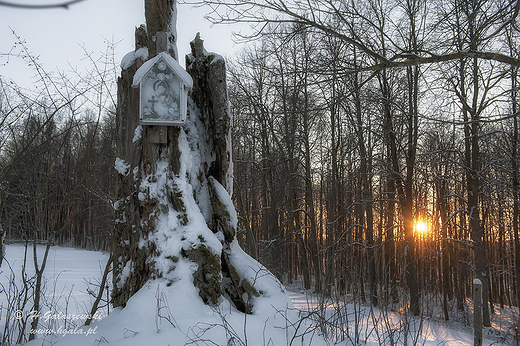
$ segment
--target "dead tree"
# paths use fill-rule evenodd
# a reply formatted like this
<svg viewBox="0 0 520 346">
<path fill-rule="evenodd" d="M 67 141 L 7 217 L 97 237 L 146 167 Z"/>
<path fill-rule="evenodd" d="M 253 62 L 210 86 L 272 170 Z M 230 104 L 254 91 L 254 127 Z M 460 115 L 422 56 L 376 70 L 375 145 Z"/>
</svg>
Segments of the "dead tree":
<svg viewBox="0 0 520 346">
<path fill-rule="evenodd" d="M 186 59 L 187 69 L 193 80 L 193 87 L 188 98 L 186 122 L 181 126 L 153 126 L 141 124 L 139 112 L 139 89 L 132 88 L 134 76 L 142 64 L 164 50 L 176 59 L 175 30 L 176 6 L 173 0 L 145 1 L 147 25 L 136 29 L 136 50 L 124 59 L 123 70 L 118 81 L 117 125 L 118 129 L 118 201 L 115 206 L 117 215 L 113 236 L 114 281 L 112 298 L 114 306 L 122 306 L 149 280 L 159 279 L 171 284 L 179 279 L 178 268 L 193 267 L 192 281 L 205 304 L 216 304 L 219 297 L 226 295 L 240 311 L 251 312 L 251 298 L 260 294 L 252 281 L 244 276 L 244 272 L 235 268 L 236 233 L 236 214 L 231 202 L 232 174 L 230 123 L 226 84 L 225 62 L 219 55 L 205 53 L 199 34 L 192 43 L 192 52 Z M 156 33 L 166 31 L 166 35 Z"/>
</svg>

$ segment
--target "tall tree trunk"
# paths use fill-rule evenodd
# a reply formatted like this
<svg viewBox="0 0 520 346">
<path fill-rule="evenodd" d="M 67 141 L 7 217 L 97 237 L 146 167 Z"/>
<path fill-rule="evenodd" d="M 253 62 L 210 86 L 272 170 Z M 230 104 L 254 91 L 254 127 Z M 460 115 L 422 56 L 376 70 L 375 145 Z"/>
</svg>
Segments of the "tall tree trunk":
<svg viewBox="0 0 520 346">
<path fill-rule="evenodd" d="M 511 167 L 512 171 L 511 180 L 513 196 L 513 219 L 512 221 L 514 237 L 515 259 L 515 272 L 517 293 L 516 291 L 517 304 L 520 311 L 520 236 L 519 228 L 520 216 L 519 185 L 518 144 L 518 137 L 519 133 L 518 124 L 518 99 L 517 92 L 518 84 L 517 80 L 518 72 L 518 67 L 511 67 L 511 110 L 513 117 L 513 132 L 511 136 Z M 508 38 L 509 44 L 512 54 L 513 50 L 512 33 L 508 33 Z"/>
<path fill-rule="evenodd" d="M 314 268 L 315 284 L 315 289 L 316 293 L 322 293 L 321 269 L 322 271 L 320 250 L 316 220 L 314 202 L 314 195 L 313 191 L 311 170 L 310 147 L 309 138 L 307 137 L 305 145 L 305 197 L 307 212 L 307 219 L 310 226 L 310 232 L 311 254 Z M 308 124 L 304 126 L 308 127 Z"/>
<path fill-rule="evenodd" d="M 471 108 L 464 107 L 463 113 L 466 125 L 464 126 L 465 136 L 465 155 L 467 171 L 468 221 L 471 232 L 471 238 L 473 242 L 476 276 L 482 281 L 483 313 L 483 322 L 486 327 L 490 327 L 489 305 L 488 303 L 489 283 L 487 275 L 487 262 L 482 225 L 480 217 L 480 205 L 479 201 L 480 195 L 480 149 L 479 145 L 480 133 L 480 116 L 477 110 L 479 106 L 479 74 L 478 60 L 474 57 L 472 67 L 472 76 L 473 94 Z M 461 85 L 465 85 L 463 76 Z"/>
<path fill-rule="evenodd" d="M 34 285 L 34 291 L 33 298 L 34 298 L 32 310 L 30 311 L 38 312 L 34 316 L 31 323 L 31 332 L 29 336 L 29 341 L 34 340 L 36 333 L 32 331 L 38 330 L 39 316 L 41 295 L 41 291 L 43 283 L 43 274 L 45 270 L 47 262 L 49 252 L 52 241 L 52 236 L 47 241 L 43 258 L 40 266 L 38 262 L 37 249 L 37 239 L 35 233 L 33 241 L 33 262 L 36 274 L 36 281 Z"/>
<path fill-rule="evenodd" d="M 404 182 L 401 206 L 403 211 L 404 227 L 406 270 L 406 276 L 407 282 L 410 292 L 410 306 L 411 310 L 414 315 L 419 315 L 420 311 L 420 291 L 417 279 L 416 268 L 416 253 L 414 227 L 415 220 L 414 213 L 414 193 L 413 189 L 418 139 L 418 116 L 419 108 L 418 104 L 419 90 L 419 66 L 407 67 L 408 103 L 407 147 L 405 155 L 406 173 L 406 179 Z M 419 38 L 422 20 L 421 15 L 423 12 L 425 4 L 422 0 L 407 0 L 403 6 L 409 21 L 409 35 L 407 44 L 409 51 L 415 54 L 419 54 L 420 45 Z"/>
<path fill-rule="evenodd" d="M 404 214 L 405 242 L 407 248 L 406 253 L 406 275 L 410 293 L 410 305 L 412 313 L 415 315 L 420 315 L 420 291 L 417 279 L 416 268 L 416 253 L 414 227 L 415 219 L 413 209 L 413 198 L 414 194 L 413 187 L 416 156 L 418 137 L 418 113 L 419 109 L 418 105 L 419 83 L 419 68 L 416 66 L 407 68 L 408 82 L 408 147 L 406 157 L 406 180 L 404 184 L 404 200 L 402 205 Z M 415 35 L 413 37 L 414 42 L 412 47 L 416 52 L 417 46 Z"/>
<path fill-rule="evenodd" d="M 441 256 L 441 268 L 442 272 L 441 276 L 443 300 L 443 307 L 444 317 L 447 322 L 449 320 L 448 299 L 451 298 L 450 275 L 450 260 L 451 256 L 450 245 L 448 241 L 447 229 L 448 217 L 448 211 L 446 198 L 447 194 L 446 187 L 446 182 L 443 180 L 436 183 L 437 199 L 437 207 L 440 218 L 441 245 L 442 249 Z M 446 177 L 447 172 L 443 173 Z"/>
<path fill-rule="evenodd" d="M 387 257 L 386 261 L 388 268 L 388 287 L 389 301 L 394 303 L 398 302 L 397 274 L 395 237 L 394 234 L 395 226 L 394 228 L 395 220 L 395 204 L 396 195 L 395 182 L 393 178 L 389 178 L 387 184 L 388 201 L 387 208 L 386 231 L 387 233 L 385 251 Z"/>
<path fill-rule="evenodd" d="M 5 255 L 4 234 L 4 233 L 1 222 L 0 223 L 0 267 L 4 259 Z M 1 206 L 1 201 L 0 203 L 0 216 L 1 214 L 2 209 Z"/>
<path fill-rule="evenodd" d="M 489 306 L 488 302 L 489 287 L 487 262 L 482 223 L 480 216 L 480 193 L 481 187 L 480 178 L 480 149 L 479 145 L 481 121 L 480 116 L 482 111 L 481 106 L 480 93 L 481 83 L 479 61 L 475 56 L 467 66 L 469 74 L 466 70 L 466 60 L 461 59 L 459 69 L 460 86 L 459 97 L 462 104 L 462 111 L 464 123 L 465 144 L 465 156 L 467 187 L 467 201 L 468 223 L 473 243 L 476 277 L 482 281 L 483 315 L 483 322 L 486 327 L 490 326 Z M 458 27 L 457 38 L 461 50 L 467 48 L 463 45 L 469 39 L 469 50 L 477 51 L 482 40 L 478 15 L 481 11 L 480 4 L 476 1 L 462 2 L 457 10 L 467 17 L 467 28 Z M 471 77 L 466 90 L 466 73 Z"/>
<path fill-rule="evenodd" d="M 356 122 L 354 127 L 358 142 L 358 147 L 360 158 L 361 197 L 361 213 L 364 220 L 363 224 L 365 229 L 367 268 L 367 274 L 369 289 L 369 298 L 372 305 L 377 306 L 378 304 L 375 257 L 374 240 L 374 221 L 372 199 L 372 185 L 370 181 L 370 163 L 369 154 L 366 145 L 366 139 L 364 135 L 364 126 L 362 116 L 361 93 L 361 87 L 358 78 L 358 73 L 354 77 L 355 113 Z"/>
<path fill-rule="evenodd" d="M 513 95 L 512 100 L 513 125 L 512 144 L 512 184 L 514 204 L 513 205 L 513 227 L 514 233 L 515 255 L 515 264 L 517 295 L 517 303 L 520 310 L 520 237 L 519 233 L 520 211 L 519 193 L 518 162 L 518 137 L 519 133 L 518 126 L 518 118 L 517 114 L 518 110 L 516 92 L 516 88 L 517 69 L 514 67 L 512 78 L 512 91 Z"/>
<path fill-rule="evenodd" d="M 402 214 L 403 220 L 405 247 L 405 275 L 410 295 L 410 306 L 411 312 L 415 315 L 420 315 L 420 293 L 418 285 L 416 269 L 415 256 L 414 226 L 413 203 L 413 176 L 415 161 L 415 154 L 417 142 L 417 108 L 413 108 L 417 105 L 417 91 L 418 71 L 416 67 L 408 68 L 409 86 L 409 91 L 410 113 L 408 116 L 408 144 L 406 156 L 406 177 L 404 180 L 400 172 L 400 164 L 398 153 L 392 113 L 386 111 L 384 123 L 391 164 L 391 178 L 395 183 L 397 196 Z"/>
<path fill-rule="evenodd" d="M 311 154 L 311 113 L 308 87 L 309 87 L 308 79 L 309 75 L 310 58 L 309 54 L 305 54 L 302 73 L 303 96 L 302 119 L 303 126 L 302 131 L 302 139 L 304 150 L 305 180 L 305 199 L 307 222 L 310 233 L 309 237 L 313 267 L 314 267 L 315 287 L 316 293 L 322 293 L 322 269 L 318 231 L 316 220 L 316 215 L 314 201 L 313 178 L 311 172 L 312 167 Z M 304 35 L 302 42 L 304 52 L 308 53 L 307 39 Z"/>
<path fill-rule="evenodd" d="M 327 207 L 326 214 L 327 214 L 326 231 L 326 250 L 326 292 L 329 297 L 334 290 L 336 273 L 336 268 L 339 263 L 336 259 L 335 256 L 337 246 L 335 246 L 336 240 L 336 232 L 338 221 L 338 209 L 339 201 L 337 196 L 339 175 L 338 170 L 338 141 L 339 139 L 337 135 L 338 131 L 337 121 L 338 113 L 338 97 L 335 83 L 337 79 L 335 67 L 333 67 L 331 72 L 332 74 L 331 96 L 328 107 L 330 115 L 330 132 L 331 136 L 330 147 L 331 160 L 330 181 L 330 185 L 328 197 L 328 202 L 325 202 Z"/>
<path fill-rule="evenodd" d="M 387 180 L 387 191 L 388 197 L 386 227 L 386 244 L 385 248 L 386 258 L 386 262 L 388 266 L 388 288 L 389 298 L 391 302 L 398 302 L 397 276 L 396 253 L 396 243 L 394 234 L 395 228 L 395 221 L 397 193 L 396 188 L 396 175 L 392 172 L 389 176 Z M 395 141 L 395 135 L 392 135 L 393 128 L 392 121 L 392 105 L 391 107 L 392 97 L 390 87 L 387 75 L 387 71 L 382 71 L 379 80 L 383 101 L 383 124 L 386 146 L 387 165 L 391 171 L 393 171 L 393 160 L 392 155 L 394 144 L 391 143 Z"/>
<path fill-rule="evenodd" d="M 298 90 L 296 86 L 299 81 L 295 73 L 292 81 L 293 85 L 290 85 L 286 77 L 287 72 L 285 71 L 283 57 L 279 55 L 280 51 L 276 51 L 279 71 L 278 77 L 280 80 L 280 90 L 283 113 L 284 135 L 284 140 L 287 152 L 289 184 L 289 192 L 291 207 L 289 233 L 294 236 L 296 243 L 294 250 L 298 253 L 298 261 L 303 278 L 304 288 L 308 291 L 311 287 L 309 257 L 301 220 L 299 200 L 300 200 L 299 189 L 298 158 L 296 155 L 296 136 L 298 124 L 297 110 L 299 105 L 298 99 L 296 94 Z M 296 67 L 297 57 L 297 52 L 296 45 L 294 45 L 292 65 Z"/>
</svg>

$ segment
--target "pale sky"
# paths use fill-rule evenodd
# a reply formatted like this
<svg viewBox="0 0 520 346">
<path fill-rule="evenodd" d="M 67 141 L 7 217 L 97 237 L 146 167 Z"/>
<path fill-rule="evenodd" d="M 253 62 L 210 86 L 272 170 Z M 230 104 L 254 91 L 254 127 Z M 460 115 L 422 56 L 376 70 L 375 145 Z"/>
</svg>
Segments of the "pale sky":
<svg viewBox="0 0 520 346">
<path fill-rule="evenodd" d="M 47 71 L 69 71 L 72 66 L 79 69 L 88 68 L 83 47 L 89 52 L 98 57 L 106 50 L 105 40 L 118 43 L 116 47 L 116 60 L 118 65 L 123 56 L 128 52 L 134 50 L 134 28 L 145 23 L 144 14 L 144 0 L 85 0 L 66 9 L 20 9 L 0 6 L 0 75 L 9 77 L 22 86 L 30 85 L 30 76 L 35 75 L 20 59 L 8 58 L 1 55 L 10 52 L 16 40 L 12 31 L 26 41 L 26 45 L 33 54 L 39 56 L 39 61 Z M 177 5 L 179 14 L 177 19 L 178 45 L 181 66 L 184 66 L 184 57 L 190 50 L 189 43 L 199 31 L 207 50 L 226 56 L 230 56 L 241 47 L 233 43 L 232 32 L 240 29 L 235 26 L 212 26 L 203 18 L 208 9 L 193 8 L 189 5 Z M 12 3 L 49 4 L 62 2 L 62 0 L 8 0 Z"/>
</svg>

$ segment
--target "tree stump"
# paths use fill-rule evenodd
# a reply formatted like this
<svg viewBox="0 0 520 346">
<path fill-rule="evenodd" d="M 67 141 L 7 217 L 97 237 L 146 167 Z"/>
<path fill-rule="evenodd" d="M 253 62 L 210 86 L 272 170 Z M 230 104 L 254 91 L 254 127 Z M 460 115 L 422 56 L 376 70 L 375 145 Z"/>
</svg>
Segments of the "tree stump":
<svg viewBox="0 0 520 346">
<path fill-rule="evenodd" d="M 139 124 L 139 90 L 131 88 L 134 75 L 144 61 L 142 51 L 144 37 L 148 37 L 148 60 L 158 51 L 150 49 L 150 32 L 146 35 L 145 29 L 141 27 L 136 30 L 136 52 L 129 56 L 135 60 L 131 65 L 126 58 L 118 85 L 117 125 L 118 129 L 118 158 L 115 165 L 119 172 L 117 214 L 113 235 L 113 253 L 114 265 L 112 303 L 116 306 L 124 306 L 131 296 L 151 280 L 159 279 L 171 284 L 179 280 L 185 280 L 187 271 L 202 300 L 207 304 L 217 304 L 219 298 L 224 295 L 241 311 L 250 313 L 252 298 L 260 294 L 250 277 L 245 277 L 243 268 L 237 270 L 235 252 L 240 251 L 236 242 L 236 213 L 231 201 L 232 175 L 230 119 L 227 95 L 225 62 L 219 55 L 205 53 L 199 34 L 192 43 L 192 53 L 187 58 L 188 73 L 192 76 L 194 86 L 188 98 L 188 113 L 186 122 L 182 127 L 168 126 L 159 129 L 155 126 L 147 126 Z M 147 12 L 147 27 L 170 28 L 172 19 L 163 13 L 175 5 L 172 1 L 160 0 L 144 7 L 148 11 L 152 6 L 154 15 Z M 149 25 L 152 20 L 170 20 L 170 23 Z"/>
</svg>

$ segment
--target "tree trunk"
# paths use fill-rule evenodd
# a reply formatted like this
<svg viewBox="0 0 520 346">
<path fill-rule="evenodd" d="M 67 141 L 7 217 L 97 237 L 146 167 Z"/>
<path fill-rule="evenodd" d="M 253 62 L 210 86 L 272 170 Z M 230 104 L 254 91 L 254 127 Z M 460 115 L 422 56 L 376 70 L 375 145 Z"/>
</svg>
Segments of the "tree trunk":
<svg viewBox="0 0 520 346">
<path fill-rule="evenodd" d="M 407 153 L 406 166 L 406 172 L 407 176 L 405 181 L 400 175 L 399 162 L 395 132 L 393 128 L 393 121 L 391 112 L 386 112 L 385 129 L 389 147 L 390 161 L 392 166 L 392 170 L 390 179 L 394 180 L 399 203 L 402 213 L 404 228 L 405 252 L 405 275 L 410 295 L 410 306 L 411 312 L 415 315 L 420 315 L 420 292 L 418 288 L 415 259 L 415 251 L 414 236 L 413 201 L 412 196 L 413 188 L 412 183 L 415 158 L 414 146 L 413 142 L 416 137 L 413 133 L 416 124 L 413 124 L 408 128 L 409 134 L 412 138 L 408 148 L 411 152 Z M 410 117 L 412 122 L 414 117 Z"/>
<path fill-rule="evenodd" d="M 450 245 L 448 241 L 447 229 L 448 217 L 449 218 L 446 198 L 447 194 L 445 181 L 440 181 L 436 183 L 437 199 L 437 207 L 440 219 L 440 228 L 442 249 L 440 261 L 441 261 L 441 268 L 442 272 L 441 276 L 443 299 L 443 311 L 445 320 L 449 321 L 448 298 L 451 298 L 450 261 L 451 256 Z M 447 176 L 447 172 L 443 175 Z"/>
<path fill-rule="evenodd" d="M 515 268 L 517 293 L 517 303 L 520 310 L 520 238 L 519 234 L 520 206 L 518 189 L 519 191 L 518 166 L 518 156 L 517 152 L 518 140 L 518 121 L 516 113 L 516 98 L 513 102 L 514 108 L 513 107 L 514 121 L 513 137 L 512 146 L 512 181 L 514 201 L 513 210 L 513 227 L 514 233 L 515 255 Z M 513 89 L 516 93 L 516 89 Z"/>
<path fill-rule="evenodd" d="M 519 195 L 518 191 L 520 187 L 518 173 L 518 137 L 519 133 L 518 126 L 518 117 L 517 113 L 518 111 L 517 88 L 517 73 L 518 69 L 516 67 L 512 67 L 511 72 L 511 97 L 513 120 L 513 132 L 511 136 L 511 168 L 512 170 L 511 181 L 513 193 L 513 222 L 512 220 L 514 237 L 515 259 L 516 294 L 517 304 L 520 310 L 520 238 L 519 232 L 520 208 Z M 512 47 L 511 41 L 509 43 L 510 47 Z"/>
<path fill-rule="evenodd" d="M 2 263 L 5 256 L 4 236 L 4 234 L 1 223 L 0 224 L 0 267 Z M 0 210 L 2 210 L 1 207 Z"/>
<path fill-rule="evenodd" d="M 320 252 L 320 248 L 314 202 L 313 178 L 311 172 L 312 165 L 311 158 L 311 114 L 309 101 L 308 78 L 309 69 L 302 69 L 303 77 L 303 99 L 302 120 L 303 124 L 302 133 L 302 140 L 304 149 L 305 181 L 305 201 L 307 218 L 310 232 L 309 238 L 310 242 L 312 262 L 314 267 L 315 287 L 316 293 L 322 293 L 322 268 Z M 309 57 L 306 53 L 304 59 L 304 65 L 309 67 Z M 305 37 L 303 40 L 303 51 L 307 53 L 307 42 Z"/>
<path fill-rule="evenodd" d="M 149 52 L 149 58 L 156 56 L 158 52 L 156 48 L 156 33 L 161 32 L 168 32 L 168 46 L 166 50 L 177 60 L 179 59 L 176 47 L 176 41 L 177 37 L 176 28 L 176 19 L 177 15 L 176 0 L 145 0 L 145 15 L 147 31 L 147 45 Z"/>
<path fill-rule="evenodd" d="M 370 294 L 369 295 L 370 302 L 374 306 L 378 305 L 376 273 L 375 251 L 374 246 L 374 221 L 372 199 L 372 185 L 370 181 L 370 164 L 369 153 L 365 145 L 366 141 L 363 131 L 362 108 L 361 103 L 361 88 L 358 81 L 357 73 L 354 77 L 354 83 L 355 107 L 356 119 L 355 130 L 358 142 L 358 146 L 360 158 L 360 170 L 361 186 L 362 190 L 361 195 L 362 200 L 361 205 L 361 219 L 365 221 L 362 223 L 365 227 L 366 250 L 367 266 L 367 275 Z"/>
<path fill-rule="evenodd" d="M 85 320 L 85 325 L 90 325 L 96 314 L 98 310 L 99 303 L 101 302 L 105 288 L 109 272 L 112 265 L 112 257 L 110 257 L 107 262 L 103 273 L 102 279 L 100 283 L 98 293 L 95 300 L 93 304 L 89 315 L 88 316 L 86 322 Z"/>
<path fill-rule="evenodd" d="M 386 228 L 387 233 L 385 251 L 386 257 L 386 261 L 388 268 L 388 286 L 387 293 L 391 302 L 398 302 L 397 275 L 396 252 L 395 246 L 396 243 L 394 235 L 394 229 L 396 209 L 396 182 L 395 175 L 391 173 L 387 181 L 387 190 L 388 196 Z M 393 163 L 392 155 L 393 147 L 392 141 L 395 141 L 393 133 L 392 117 L 392 97 L 389 83 L 386 71 L 382 71 L 379 80 L 381 91 L 383 98 L 383 126 L 385 134 L 387 163 L 386 163 L 392 172 Z"/>
<path fill-rule="evenodd" d="M 480 116 L 477 111 L 479 102 L 478 98 L 479 94 L 478 62 L 474 57 L 472 67 L 471 65 L 472 73 L 473 98 L 471 107 L 465 106 L 462 113 L 465 123 L 464 128 L 465 138 L 464 142 L 465 146 L 465 159 L 467 170 L 466 174 L 467 184 L 468 206 L 468 221 L 475 257 L 475 268 L 477 278 L 481 280 L 482 284 L 483 308 L 483 322 L 486 327 L 490 327 L 490 321 L 488 299 L 488 292 L 489 284 L 487 276 L 487 262 L 483 236 L 483 231 L 480 216 L 480 207 L 479 203 L 480 191 L 480 181 L 479 177 L 480 171 L 480 149 L 479 145 L 480 131 Z M 461 81 L 461 89 L 460 93 L 465 105 L 467 105 L 467 93 L 465 87 L 465 61 L 461 61 L 461 65 L 459 70 Z"/>
<path fill-rule="evenodd" d="M 235 236 L 237 217 L 231 201 L 232 179 L 230 120 L 227 95 L 225 62 L 220 56 L 206 53 L 198 35 L 192 43 L 192 53 L 187 58 L 188 72 L 193 80 L 193 88 L 188 101 L 188 116 L 183 126 L 148 126 L 139 124 L 139 89 L 131 88 L 135 72 L 143 63 L 141 54 L 134 54 L 135 62 L 123 70 L 118 81 L 117 125 L 118 129 L 118 159 L 116 164 L 119 168 L 118 199 L 116 205 L 117 219 L 113 234 L 113 288 L 112 299 L 114 306 L 125 306 L 128 300 L 149 280 L 164 280 L 168 286 L 179 280 L 178 267 L 190 266 L 195 268 L 192 274 L 192 283 L 198 290 L 201 299 L 207 304 L 214 305 L 222 295 L 227 296 L 238 309 L 244 312 L 251 312 L 251 298 L 259 295 L 249 272 L 235 270 L 237 259 L 246 254 L 239 253 Z M 150 59 L 161 47 L 153 48 L 154 30 L 167 30 L 169 34 L 166 50 L 172 54 L 175 50 L 175 2 L 170 0 L 147 0 L 145 4 L 148 34 L 142 26 L 136 30 L 136 50 L 147 46 Z"/>
<path fill-rule="evenodd" d="M 33 240 L 33 262 L 36 274 L 36 281 L 34 285 L 34 293 L 33 295 L 34 299 L 33 306 L 31 311 L 38 312 L 34 316 L 31 323 L 31 331 L 29 337 L 29 341 L 34 340 L 36 333 L 32 332 L 38 330 L 39 316 L 41 295 L 41 291 L 43 283 L 43 273 L 44 273 L 51 244 L 51 239 L 48 240 L 46 246 L 44 256 L 40 267 L 38 263 L 37 250 L 37 246 L 36 235 Z"/>
</svg>

